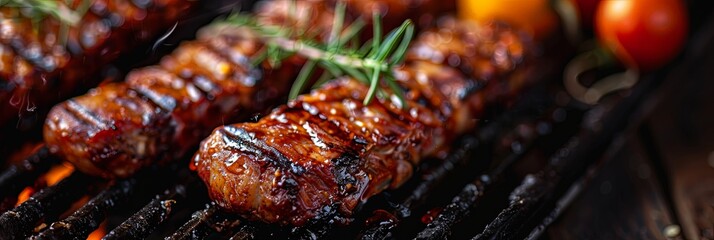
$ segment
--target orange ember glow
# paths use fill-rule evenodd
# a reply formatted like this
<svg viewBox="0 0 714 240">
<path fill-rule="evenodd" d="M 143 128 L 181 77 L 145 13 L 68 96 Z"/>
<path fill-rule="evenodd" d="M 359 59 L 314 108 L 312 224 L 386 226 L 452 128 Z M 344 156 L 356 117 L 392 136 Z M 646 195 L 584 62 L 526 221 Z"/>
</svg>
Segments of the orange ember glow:
<svg viewBox="0 0 714 240">
<path fill-rule="evenodd" d="M 106 234 L 106 221 L 104 221 L 100 226 L 87 237 L 87 240 L 99 240 L 103 238 Z"/>
<path fill-rule="evenodd" d="M 35 190 L 33 187 L 27 187 L 23 189 L 23 191 L 18 195 L 17 200 L 17 202 L 15 206 L 17 206 L 24 202 L 28 199 L 34 194 Z"/>
<path fill-rule="evenodd" d="M 24 189 L 18 196 L 16 206 L 17 206 L 24 202 L 28 199 L 35 193 L 37 189 L 43 188 L 47 186 L 51 186 L 68 176 L 74 171 L 74 167 L 66 163 L 53 166 L 43 177 L 39 178 L 34 186 L 29 186 Z"/>
<path fill-rule="evenodd" d="M 68 176 L 73 172 L 74 168 L 73 166 L 67 163 L 63 163 L 63 164 L 58 165 L 50 169 L 46 175 L 44 177 L 47 184 L 47 186 L 51 186 Z"/>
</svg>

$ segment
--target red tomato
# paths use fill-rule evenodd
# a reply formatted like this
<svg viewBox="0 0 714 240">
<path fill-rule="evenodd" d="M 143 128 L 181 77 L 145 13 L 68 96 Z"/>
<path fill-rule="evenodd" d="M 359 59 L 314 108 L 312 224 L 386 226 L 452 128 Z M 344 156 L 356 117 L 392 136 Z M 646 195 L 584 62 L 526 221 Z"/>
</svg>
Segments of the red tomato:
<svg viewBox="0 0 714 240">
<path fill-rule="evenodd" d="M 688 22 L 686 10 L 681 0 L 603 0 L 596 11 L 596 28 L 600 41 L 614 53 L 627 66 L 646 71 L 661 67 L 679 53 L 688 32 Z"/>
</svg>

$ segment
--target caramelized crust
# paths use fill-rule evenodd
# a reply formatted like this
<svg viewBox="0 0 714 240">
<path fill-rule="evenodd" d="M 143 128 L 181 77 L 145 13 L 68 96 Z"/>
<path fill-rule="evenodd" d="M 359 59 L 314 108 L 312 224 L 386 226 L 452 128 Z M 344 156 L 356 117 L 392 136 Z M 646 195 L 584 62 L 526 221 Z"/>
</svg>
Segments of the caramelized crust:
<svg viewBox="0 0 714 240">
<path fill-rule="evenodd" d="M 400 187 L 412 174 L 414 168 L 424 157 L 443 156 L 456 136 L 472 129 L 483 110 L 484 93 L 499 94 L 479 90 L 479 84 L 490 85 L 486 88 L 517 90 L 516 86 L 503 87 L 522 80 L 525 40 L 510 29 L 497 25 L 463 25 L 450 20 L 444 20 L 453 24 L 423 33 L 412 46 L 411 53 L 404 66 L 395 70 L 398 84 L 406 90 L 406 109 L 394 101 L 379 99 L 368 105 L 362 105 L 368 86 L 351 79 L 340 79 L 329 83 L 279 108 L 255 123 L 240 123 L 217 128 L 201 145 L 193 160 L 193 166 L 209 188 L 210 197 L 225 210 L 240 214 L 247 218 L 268 222 L 301 226 L 311 220 L 332 217 L 343 223 L 348 222 L 353 210 L 362 202 L 386 189 Z M 449 65 L 449 58 L 459 58 Z"/>
<path fill-rule="evenodd" d="M 87 94 L 59 104 L 52 109 L 46 121 L 44 132 L 45 141 L 52 151 L 58 153 L 76 166 L 83 172 L 108 178 L 127 177 L 145 166 L 176 159 L 195 147 L 200 140 L 208 135 L 213 128 L 227 122 L 246 119 L 267 108 L 283 97 L 304 60 L 296 57 L 285 60 L 280 69 L 273 69 L 267 62 L 258 67 L 253 67 L 251 61 L 263 47 L 262 40 L 249 29 L 223 24 L 219 24 L 202 29 L 197 40 L 183 44 L 169 56 L 164 57 L 159 65 L 137 70 L 129 74 L 125 82 L 104 85 L 92 90 Z M 306 23 L 308 31 L 321 33 L 330 27 L 332 16 L 319 2 L 299 2 L 297 15 L 287 16 L 287 1 L 277 1 L 264 4 L 265 11 L 259 11 L 258 18 L 261 23 L 293 25 Z"/>
<path fill-rule="evenodd" d="M 471 22 L 457 21 L 453 18 L 443 18 L 438 21 L 437 30 L 425 32 L 419 36 L 409 51 L 407 58 L 411 60 L 417 60 L 450 66 L 458 69 L 471 78 L 474 83 L 466 93 L 474 92 L 474 100 L 467 103 L 471 109 L 478 111 L 484 110 L 484 104 L 513 98 L 518 89 L 522 88 L 531 78 L 526 77 L 533 71 L 533 64 L 523 64 L 525 60 L 535 61 L 533 58 L 525 58 L 524 55 L 528 54 L 526 47 L 530 45 L 530 38 L 523 32 L 510 30 L 508 26 L 500 23 L 488 23 L 484 25 Z M 491 83 L 495 81 L 499 83 Z"/>
<path fill-rule="evenodd" d="M 17 8 L 0 7 L 0 126 L 4 125 L 28 112 L 41 110 L 83 87 L 88 88 L 99 82 L 99 72 L 103 66 L 119 57 L 121 53 L 149 40 L 171 26 L 198 1 L 188 0 L 156 0 L 142 1 L 120 0 L 93 0 L 91 6 L 78 25 L 70 28 L 66 37 L 67 42 L 63 43 L 60 23 L 52 17 L 48 17 L 38 23 L 34 23 Z M 74 7 L 78 6 L 83 1 L 73 0 Z"/>
<path fill-rule="evenodd" d="M 263 47 L 262 40 L 256 37 L 251 31 L 226 24 L 216 24 L 200 31 L 198 40 L 183 44 L 171 55 L 164 58 L 160 65 L 137 70 L 128 75 L 126 82 L 104 85 L 92 90 L 87 94 L 59 104 L 52 109 L 45 123 L 44 136 L 49 148 L 74 164 L 83 172 L 108 178 L 127 177 L 145 166 L 176 159 L 195 147 L 200 140 L 209 134 L 211 129 L 223 123 L 246 119 L 266 109 L 284 96 L 304 60 L 296 57 L 290 58 L 277 70 L 265 62 L 257 68 L 251 66 L 250 62 Z M 295 14 L 291 13 L 291 1 L 267 1 L 260 4 L 256 13 L 260 23 L 299 29 L 307 29 L 307 34 L 320 39 L 327 39 L 334 17 L 332 12 L 334 1 L 296 1 Z M 352 3 L 347 3 L 349 15 L 360 15 L 363 9 Z M 134 14 L 140 14 L 120 1 L 109 1 Z M 404 20 L 389 16 L 385 21 L 391 22 Z M 6 59 L 7 55 L 1 55 L 0 61 Z M 153 6 L 164 6 L 156 2 Z M 0 52 L 5 51 L 0 44 Z"/>
</svg>

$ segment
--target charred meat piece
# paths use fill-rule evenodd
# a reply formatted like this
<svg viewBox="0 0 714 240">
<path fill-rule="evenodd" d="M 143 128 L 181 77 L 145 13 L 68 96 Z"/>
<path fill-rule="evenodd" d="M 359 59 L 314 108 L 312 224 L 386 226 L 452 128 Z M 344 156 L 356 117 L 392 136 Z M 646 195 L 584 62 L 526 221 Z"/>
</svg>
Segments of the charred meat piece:
<svg viewBox="0 0 714 240">
<path fill-rule="evenodd" d="M 241 28 L 227 24 L 217 24 L 201 31 L 198 40 L 184 44 L 170 56 L 164 58 L 159 66 L 150 67 L 132 72 L 125 83 L 108 84 L 92 90 L 87 94 L 62 103 L 53 108 L 46 121 L 44 132 L 45 140 L 51 150 L 77 166 L 80 171 L 109 178 L 128 176 L 142 167 L 175 159 L 191 149 L 215 127 L 223 123 L 241 120 L 267 109 L 279 99 L 283 99 L 304 60 L 298 57 L 289 58 L 278 70 L 266 63 L 254 68 L 250 63 L 257 53 L 263 50 L 263 41 L 248 29 Z M 328 37 L 334 17 L 332 1 L 295 1 L 294 9 L 290 1 L 265 1 L 258 5 L 257 16 L 262 24 L 298 29 L 306 29 L 322 41 Z M 354 16 L 362 14 L 353 3 L 347 3 L 348 21 Z M 391 17 L 384 20 L 397 21 Z"/>
<path fill-rule="evenodd" d="M 142 167 L 178 158 L 193 148 L 217 126 L 227 122 L 246 119 L 268 108 L 284 97 L 304 60 L 295 56 L 285 60 L 280 69 L 274 69 L 267 62 L 255 67 L 250 61 L 263 49 L 263 40 L 250 29 L 228 24 L 217 24 L 201 29 L 197 40 L 183 44 L 169 56 L 164 57 L 159 65 L 136 70 L 129 74 L 125 82 L 107 84 L 91 90 L 88 94 L 71 99 L 54 107 L 47 118 L 44 130 L 44 138 L 50 149 L 78 167 L 83 172 L 108 178 L 129 176 Z M 330 9 L 319 2 L 298 1 L 296 14 L 288 14 L 288 1 L 275 1 L 263 4 L 257 17 L 261 23 L 291 26 L 304 25 L 308 31 L 319 33 L 329 32 L 333 17 Z"/>
<path fill-rule="evenodd" d="M 494 85 L 493 89 L 516 91 L 521 85 L 506 86 L 524 80 L 526 40 L 512 30 L 498 25 L 464 25 L 446 19 L 447 26 L 423 33 L 412 46 L 411 53 L 404 66 L 394 70 L 398 83 L 406 90 L 407 108 L 403 108 L 398 102 L 382 99 L 363 106 L 368 86 L 351 79 L 338 79 L 277 109 L 257 122 L 230 125 L 217 128 L 210 137 L 203 141 L 191 164 L 209 188 L 210 197 L 225 210 L 240 214 L 247 218 L 273 223 L 299 226 L 316 219 L 334 217 L 338 222 L 347 223 L 354 209 L 362 202 L 386 189 L 399 187 L 411 176 L 414 168 L 423 158 L 444 156 L 456 136 L 475 128 L 476 119 L 482 112 L 485 90 L 474 87 L 480 84 Z"/>
<path fill-rule="evenodd" d="M 45 111 L 49 106 L 82 88 L 89 88 L 100 81 L 99 73 L 104 65 L 118 58 L 122 53 L 131 49 L 141 43 L 145 43 L 170 27 L 199 1 L 185 0 L 154 0 L 142 1 L 120 0 L 92 0 L 89 9 L 78 24 L 69 28 L 65 37 L 63 28 L 57 19 L 48 17 L 36 24 L 18 8 L 0 7 L 0 75 L 0 127 L 23 117 L 28 112 Z M 71 6 L 77 7 L 84 1 L 74 0 Z"/>
<path fill-rule="evenodd" d="M 475 100 L 467 103 L 477 116 L 484 108 L 486 103 L 504 102 L 514 98 L 521 88 L 530 81 L 534 81 L 533 74 L 535 64 L 523 64 L 520 60 L 527 60 L 534 61 L 533 58 L 518 58 L 529 53 L 525 47 L 531 47 L 530 55 L 534 55 L 533 46 L 529 36 L 520 31 L 503 30 L 509 28 L 500 23 L 490 23 L 485 25 L 464 21 L 457 21 L 453 18 L 441 18 L 438 23 L 435 30 L 421 33 L 411 47 L 406 59 L 423 61 L 450 66 L 458 69 L 472 80 L 465 93 L 471 93 L 476 94 Z"/>
</svg>

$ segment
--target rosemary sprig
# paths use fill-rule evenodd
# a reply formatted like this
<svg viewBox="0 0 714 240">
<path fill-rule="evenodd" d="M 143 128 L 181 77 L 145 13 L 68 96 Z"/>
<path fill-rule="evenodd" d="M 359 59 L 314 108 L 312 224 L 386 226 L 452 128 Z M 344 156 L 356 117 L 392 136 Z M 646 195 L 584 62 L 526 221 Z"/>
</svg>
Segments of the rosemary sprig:
<svg viewBox="0 0 714 240">
<path fill-rule="evenodd" d="M 91 5 L 91 0 L 83 0 L 76 9 L 69 8 L 74 0 L 65 0 L 64 4 L 59 0 L 0 0 L 0 7 L 4 7 L 17 8 L 23 10 L 23 13 L 28 16 L 33 24 L 34 30 L 39 32 L 40 22 L 49 16 L 50 16 L 58 20 L 60 24 L 59 35 L 60 44 L 65 45 L 68 38 L 69 27 L 78 25 L 84 15 L 89 9 Z"/>
<path fill-rule="evenodd" d="M 394 68 L 402 63 L 405 57 L 409 43 L 414 35 L 414 26 L 410 20 L 405 21 L 402 25 L 388 34 L 382 39 L 382 24 L 379 16 L 374 14 L 373 29 L 374 38 L 361 45 L 357 41 L 359 34 L 366 22 L 360 19 L 343 28 L 345 16 L 345 4 L 339 1 L 335 9 L 335 18 L 327 43 L 320 43 L 313 38 L 292 34 L 296 32 L 305 32 L 304 29 L 295 31 L 284 27 L 262 25 L 257 23 L 255 19 L 247 15 L 235 14 L 229 17 L 225 22 L 250 28 L 258 34 L 265 40 L 268 50 L 263 52 L 252 62 L 257 65 L 266 60 L 271 64 L 279 64 L 280 60 L 296 54 L 305 57 L 308 61 L 300 72 L 289 94 L 289 99 L 294 99 L 305 89 L 313 72 L 319 67 L 324 69 L 323 74 L 316 83 L 316 87 L 332 79 L 343 76 L 349 76 L 369 86 L 368 92 L 364 100 L 364 104 L 370 104 L 375 96 L 386 97 L 387 93 L 381 86 L 389 88 L 394 96 L 391 100 L 395 98 L 399 101 L 396 105 L 406 107 L 403 90 L 398 85 L 392 72 Z"/>
<path fill-rule="evenodd" d="M 26 9 L 33 20 L 39 20 L 43 19 L 47 16 L 51 16 L 65 24 L 73 26 L 79 23 L 83 15 L 89 7 L 90 0 L 83 0 L 82 4 L 76 9 L 72 9 L 58 0 L 0 0 L 0 7 L 8 7 Z"/>
</svg>

